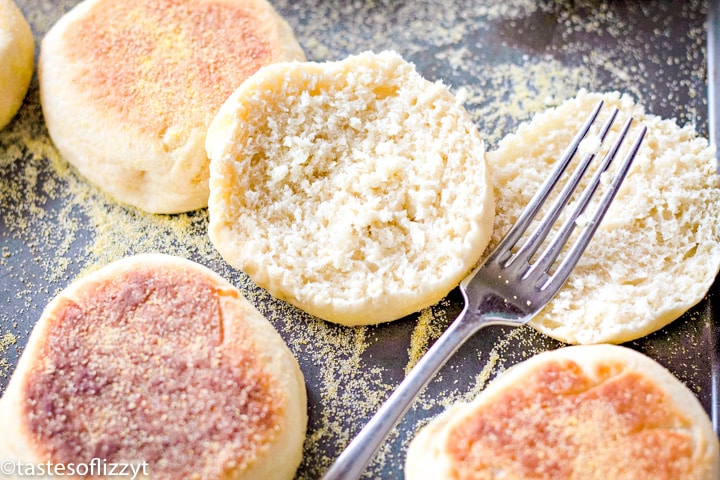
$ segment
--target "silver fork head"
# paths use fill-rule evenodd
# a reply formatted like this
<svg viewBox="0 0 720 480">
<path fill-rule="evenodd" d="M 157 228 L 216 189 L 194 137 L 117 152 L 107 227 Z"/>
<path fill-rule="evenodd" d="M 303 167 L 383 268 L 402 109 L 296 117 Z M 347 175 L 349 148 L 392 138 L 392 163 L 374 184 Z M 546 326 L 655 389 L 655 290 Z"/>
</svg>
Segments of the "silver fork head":
<svg viewBox="0 0 720 480">
<path fill-rule="evenodd" d="M 504 323 L 516 325 L 527 321 L 553 296 L 577 261 L 608 207 L 627 171 L 646 131 L 642 131 L 612 182 L 599 207 L 553 273 L 549 273 L 550 264 L 554 263 L 568 239 L 577 218 L 585 208 L 600 181 L 600 176 L 615 156 L 627 132 L 627 127 L 610 151 L 588 188 L 579 200 L 580 206 L 575 207 L 549 247 L 543 251 L 532 266 L 530 260 L 550 231 L 553 224 L 577 187 L 592 158 L 583 161 L 552 205 L 549 212 L 522 246 L 517 245 L 553 189 L 603 106 L 599 105 L 573 141 L 548 181 L 530 203 L 514 226 L 486 261 L 460 284 L 466 306 L 458 317 L 433 345 L 326 473 L 324 480 L 342 480 L 359 478 L 373 454 L 422 389 L 445 362 L 469 337 L 486 325 Z M 616 114 L 600 132 L 603 139 L 608 133 Z"/>
<path fill-rule="evenodd" d="M 601 177 L 609 168 L 626 138 L 633 119 L 628 119 L 572 207 L 568 205 L 596 156 L 595 152 L 587 153 L 582 157 L 544 216 L 538 221 L 531 232 L 530 226 L 559 183 L 561 178 L 578 151 L 581 142 L 585 139 L 603 107 L 602 101 L 593 110 L 553 169 L 550 175 L 500 242 L 479 267 L 460 284 L 469 311 L 482 312 L 484 316 L 496 315 L 498 320 L 506 319 L 513 324 L 526 322 L 550 301 L 567 279 L 589 243 L 627 174 L 647 131 L 646 127 L 641 128 L 622 162 L 616 169 L 613 177 L 596 207 L 573 242 L 569 243 L 570 237 L 601 183 Z M 615 108 L 601 128 L 598 136 L 601 143 L 605 142 L 619 111 Z M 570 211 L 558 228 L 552 229 L 567 206 Z M 545 242 L 552 231 L 554 236 Z"/>
</svg>

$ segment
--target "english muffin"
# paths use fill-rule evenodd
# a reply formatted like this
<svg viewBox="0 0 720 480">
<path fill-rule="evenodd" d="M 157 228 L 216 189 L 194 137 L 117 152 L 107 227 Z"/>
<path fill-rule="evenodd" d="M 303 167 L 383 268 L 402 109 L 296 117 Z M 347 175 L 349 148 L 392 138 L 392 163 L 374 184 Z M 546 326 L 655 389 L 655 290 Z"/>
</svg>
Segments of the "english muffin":
<svg viewBox="0 0 720 480">
<path fill-rule="evenodd" d="M 492 243 L 499 241 L 527 203 L 591 110 L 602 100 L 606 103 L 596 124 L 596 132 L 615 106 L 620 112 L 607 145 L 629 115 L 635 120 L 629 134 L 631 139 L 642 124 L 649 129 L 630 171 L 614 202 L 587 249 L 562 289 L 531 323 L 540 331 L 563 342 L 572 344 L 621 343 L 644 336 L 663 327 L 680 316 L 704 297 L 720 268 L 720 177 L 713 147 L 689 125 L 681 127 L 673 119 L 664 119 L 648 112 L 631 98 L 616 92 L 596 93 L 581 91 L 576 97 L 538 114 L 500 142 L 498 148 L 487 154 L 497 203 L 497 212 Z"/>
<path fill-rule="evenodd" d="M 222 107 L 207 133 L 207 149 L 211 162 L 209 214 L 209 238 L 229 264 L 247 273 L 253 281 L 271 293 L 322 319 L 346 325 L 376 324 L 397 319 L 440 301 L 468 273 L 482 254 L 492 230 L 493 202 L 482 139 L 466 110 L 443 84 L 424 79 L 411 64 L 394 52 L 364 53 L 333 62 L 284 62 L 263 67 L 240 86 Z"/>
<path fill-rule="evenodd" d="M 18 111 L 26 95 L 34 70 L 34 50 L 35 46 L 32 31 L 22 12 L 12 0 L 0 0 L 0 130 L 8 124 Z"/>
<path fill-rule="evenodd" d="M 266 0 L 127 0 L 85 0 L 60 19 L 42 40 L 39 64 L 39 74 L 42 108 L 51 138 L 59 151 L 84 177 L 119 201 L 152 213 L 175 213 L 206 207 L 208 198 L 208 161 L 204 148 L 206 129 L 219 107 L 236 88 L 262 65 L 283 60 L 304 59 L 304 55 L 288 24 Z"/>
<path fill-rule="evenodd" d="M 642 480 L 673 480 L 680 479 L 711 480 L 720 478 L 720 447 L 708 416 L 693 393 L 661 365 L 634 350 L 614 345 L 585 345 L 567 347 L 537 355 L 500 375 L 472 403 L 455 405 L 422 428 L 408 448 L 405 471 L 407 480 L 430 479 L 576 480 L 611 479 Z"/>
<path fill-rule="evenodd" d="M 234 287 L 212 271 L 188 260 L 157 254 L 145 254 L 117 261 L 72 283 L 48 304 L 30 337 L 0 404 L 4 432 L 0 441 L 0 459 L 30 464 L 80 465 L 98 457 L 102 462 L 143 466 L 142 474 L 154 479 L 200 478 L 207 479 L 291 479 L 300 462 L 307 420 L 305 384 L 297 362 L 275 329 Z"/>
</svg>

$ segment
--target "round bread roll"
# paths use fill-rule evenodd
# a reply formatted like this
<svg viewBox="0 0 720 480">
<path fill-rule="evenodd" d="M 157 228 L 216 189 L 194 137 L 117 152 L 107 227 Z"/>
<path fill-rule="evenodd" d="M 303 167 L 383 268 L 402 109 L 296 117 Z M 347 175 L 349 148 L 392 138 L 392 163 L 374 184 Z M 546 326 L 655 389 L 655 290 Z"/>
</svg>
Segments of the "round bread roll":
<svg viewBox="0 0 720 480">
<path fill-rule="evenodd" d="M 207 150 L 211 160 L 209 231 L 211 241 L 229 264 L 246 272 L 260 286 L 319 318 L 346 325 L 366 325 L 394 320 L 436 303 L 460 282 L 481 256 L 490 236 L 494 209 L 482 139 L 466 111 L 444 85 L 423 79 L 411 65 L 394 52 L 367 52 L 332 63 L 286 62 L 264 67 L 242 84 L 221 109 L 208 131 Z"/>
<path fill-rule="evenodd" d="M 86 0 L 62 17 L 43 39 L 38 67 L 42 106 L 50 136 L 61 154 L 86 178 L 119 201 L 152 213 L 175 213 L 206 207 L 208 198 L 208 160 L 203 147 L 207 127 L 220 106 L 239 85 L 262 65 L 281 60 L 304 59 L 304 55 L 289 26 L 266 0 L 125 0 Z"/>
<path fill-rule="evenodd" d="M 598 131 L 615 106 L 621 110 L 612 132 L 617 132 L 629 115 L 635 120 L 624 146 L 628 148 L 641 125 L 648 127 L 647 135 L 630 171 L 614 202 L 580 261 L 559 293 L 530 323 L 540 331 L 563 342 L 572 344 L 621 343 L 641 337 L 663 327 L 680 316 L 704 297 L 720 268 L 720 177 L 713 147 L 690 126 L 680 127 L 675 122 L 648 113 L 628 96 L 617 93 L 591 93 L 582 90 L 576 97 L 538 114 L 502 140 L 496 150 L 487 153 L 497 202 L 497 212 L 492 245 L 504 235 L 547 175 L 590 112 L 601 99 L 606 103 L 595 125 Z M 587 143 L 581 150 L 592 151 L 594 135 L 592 131 Z M 609 144 L 615 139 L 612 133 L 605 144 Z"/>
<path fill-rule="evenodd" d="M 0 443 L 0 459 L 28 464 L 78 465 L 102 458 L 103 464 L 126 463 L 141 468 L 139 477 L 158 479 L 196 478 L 211 479 L 292 479 L 301 459 L 307 419 L 305 385 L 298 363 L 273 327 L 234 287 L 212 271 L 188 260 L 157 254 L 146 254 L 120 260 L 73 283 L 49 303 L 37 324 L 0 403 L 3 433 Z M 97 468 L 94 472 L 100 478 L 113 476 Z"/>
<path fill-rule="evenodd" d="M 16 114 L 22 104 L 28 89 L 34 69 L 34 50 L 35 46 L 31 28 L 20 10 L 12 0 L 0 0 L 0 129 L 4 128 Z"/>
<path fill-rule="evenodd" d="M 411 442 L 407 453 L 405 473 L 407 480 L 427 479 L 580 480 L 624 479 L 629 480 L 674 480 L 679 479 L 714 480 L 720 477 L 720 447 L 707 414 L 691 391 L 663 367 L 648 357 L 625 347 L 610 345 L 586 345 L 567 347 L 537 355 L 500 375 L 472 403 L 455 405 L 423 427 Z"/>
</svg>

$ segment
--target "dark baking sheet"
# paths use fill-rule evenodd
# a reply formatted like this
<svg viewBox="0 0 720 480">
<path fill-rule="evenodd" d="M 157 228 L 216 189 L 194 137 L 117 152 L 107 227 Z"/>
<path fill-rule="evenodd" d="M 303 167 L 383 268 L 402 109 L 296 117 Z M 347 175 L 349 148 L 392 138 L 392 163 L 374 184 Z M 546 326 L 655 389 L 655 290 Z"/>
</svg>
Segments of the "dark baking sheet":
<svg viewBox="0 0 720 480">
<path fill-rule="evenodd" d="M 708 135 L 706 36 L 707 3 L 696 1 L 453 1 L 276 1 L 272 2 L 293 27 L 310 60 L 338 59 L 365 50 L 396 49 L 430 80 L 442 80 L 466 99 L 466 106 L 486 138 L 488 148 L 537 111 L 574 94 L 577 89 L 625 91 L 635 96 L 653 113 L 695 126 L 702 135 Z M 48 300 L 77 276 L 126 255 L 156 250 L 189 258 L 211 267 L 242 289 L 279 330 L 298 359 L 305 375 L 309 401 L 308 439 L 298 478 L 319 478 L 350 438 L 356 434 L 416 359 L 461 309 L 456 291 L 438 305 L 391 324 L 350 329 L 320 322 L 268 296 L 222 261 L 206 238 L 207 211 L 171 216 L 149 215 L 118 205 L 84 182 L 54 151 L 45 132 L 35 80 L 17 118 L 0 133 L 0 392 L 5 387 L 32 328 Z M 528 327 L 514 330 L 498 327 L 486 329 L 465 345 L 433 381 L 370 465 L 366 478 L 401 478 L 405 447 L 415 430 L 453 401 L 471 398 L 501 371 L 537 352 L 561 346 Z M 716 423 L 720 406 L 718 386 L 719 287 L 716 282 L 706 299 L 665 329 L 629 344 L 664 364 L 693 390 Z M 48 29 L 75 1 L 18 1 L 32 25 L 38 43 Z"/>
</svg>

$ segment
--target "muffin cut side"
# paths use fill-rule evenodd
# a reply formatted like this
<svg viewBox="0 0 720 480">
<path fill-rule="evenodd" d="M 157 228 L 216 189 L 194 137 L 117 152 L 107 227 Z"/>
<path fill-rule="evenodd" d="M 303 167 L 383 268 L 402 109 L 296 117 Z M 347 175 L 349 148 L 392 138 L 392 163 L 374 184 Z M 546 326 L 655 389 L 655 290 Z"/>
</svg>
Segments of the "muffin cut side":
<svg viewBox="0 0 720 480">
<path fill-rule="evenodd" d="M 489 237 L 493 212 L 492 193 L 488 185 L 482 141 L 467 114 L 443 85 L 425 80 L 395 53 L 367 53 L 338 62 L 277 64 L 262 69 L 242 85 L 225 105 L 211 126 L 207 142 L 211 165 L 210 238 L 227 261 L 248 273 L 254 281 L 274 294 L 322 318 L 344 324 L 369 324 L 396 319 L 439 301 L 468 272 L 482 253 Z"/>
</svg>

